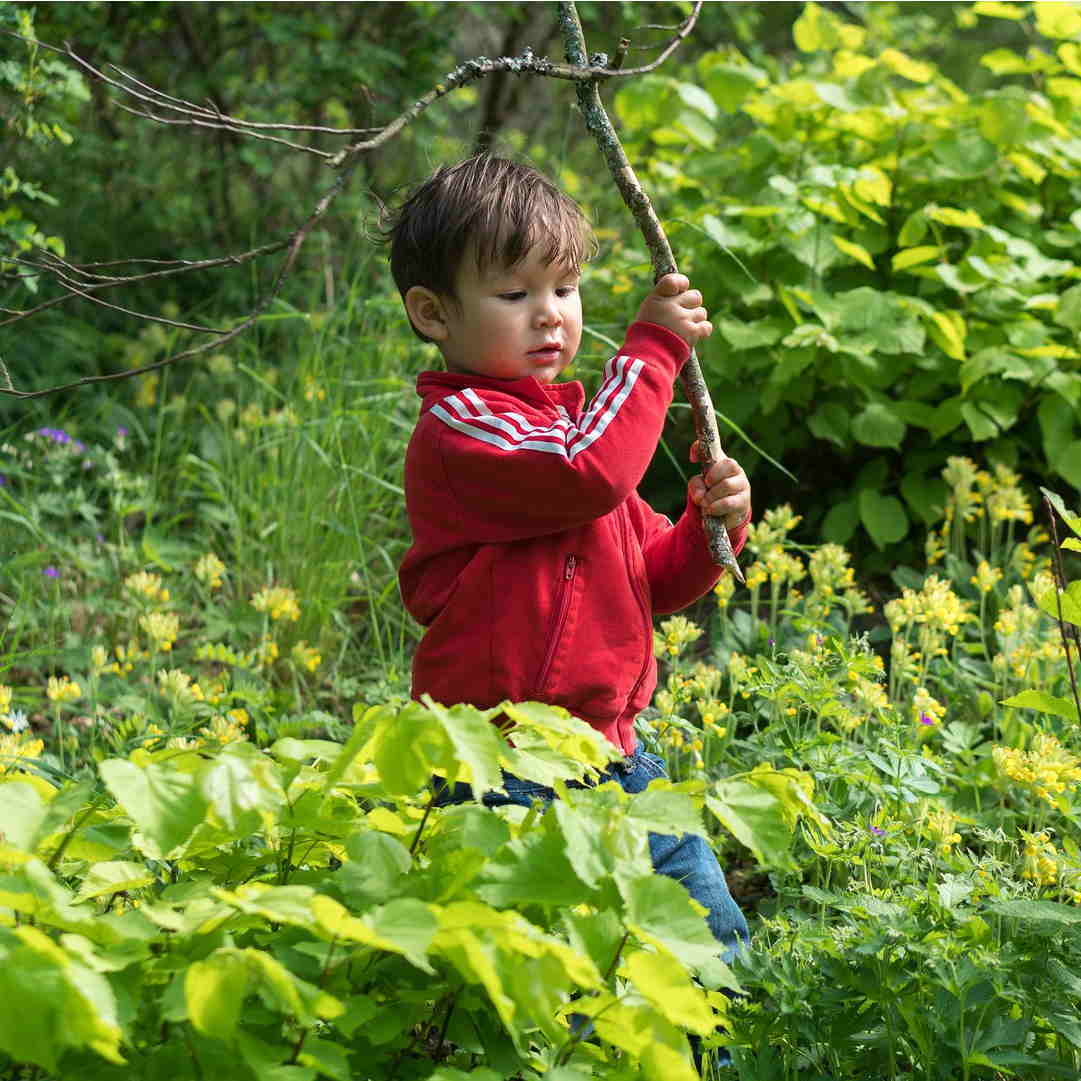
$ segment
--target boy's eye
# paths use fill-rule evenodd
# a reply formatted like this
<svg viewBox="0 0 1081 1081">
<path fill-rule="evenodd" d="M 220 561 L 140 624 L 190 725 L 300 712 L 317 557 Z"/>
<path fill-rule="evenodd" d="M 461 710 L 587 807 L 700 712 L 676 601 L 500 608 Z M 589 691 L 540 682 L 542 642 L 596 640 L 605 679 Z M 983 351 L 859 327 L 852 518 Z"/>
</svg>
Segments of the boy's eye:
<svg viewBox="0 0 1081 1081">
<path fill-rule="evenodd" d="M 518 290 L 519 291 L 512 291 L 504 292 L 499 294 L 500 298 L 505 300 L 512 301 L 521 300 L 526 296 L 526 292 Z"/>
<path fill-rule="evenodd" d="M 557 295 L 564 297 L 572 295 L 577 291 L 577 285 L 566 285 L 557 289 Z"/>
</svg>

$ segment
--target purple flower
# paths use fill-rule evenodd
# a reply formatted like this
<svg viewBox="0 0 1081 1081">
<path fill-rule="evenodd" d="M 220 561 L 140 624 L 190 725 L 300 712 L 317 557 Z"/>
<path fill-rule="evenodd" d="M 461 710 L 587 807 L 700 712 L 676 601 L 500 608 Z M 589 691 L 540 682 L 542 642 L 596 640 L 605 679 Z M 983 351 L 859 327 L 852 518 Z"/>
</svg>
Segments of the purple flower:
<svg viewBox="0 0 1081 1081">
<path fill-rule="evenodd" d="M 85 451 L 85 445 L 79 441 L 74 439 L 65 431 L 61 429 L 49 428 L 40 428 L 34 433 L 49 439 L 53 442 L 60 445 L 71 445 L 79 452 Z"/>
<path fill-rule="evenodd" d="M 925 712 L 921 712 L 919 719 L 920 725 L 930 726 L 935 724 L 934 718 Z"/>
<path fill-rule="evenodd" d="M 60 577 L 60 573 L 55 566 L 50 565 L 43 568 L 42 574 L 47 577 L 55 579 Z"/>
<path fill-rule="evenodd" d="M 128 428 L 121 426 L 117 428 L 116 434 L 119 439 L 125 438 L 128 434 Z"/>
<path fill-rule="evenodd" d="M 0 487 L 7 486 L 7 478 L 5 474 L 0 474 Z"/>
<path fill-rule="evenodd" d="M 886 830 L 877 826 L 869 826 L 869 832 L 876 836 L 883 836 L 886 832 Z"/>
</svg>

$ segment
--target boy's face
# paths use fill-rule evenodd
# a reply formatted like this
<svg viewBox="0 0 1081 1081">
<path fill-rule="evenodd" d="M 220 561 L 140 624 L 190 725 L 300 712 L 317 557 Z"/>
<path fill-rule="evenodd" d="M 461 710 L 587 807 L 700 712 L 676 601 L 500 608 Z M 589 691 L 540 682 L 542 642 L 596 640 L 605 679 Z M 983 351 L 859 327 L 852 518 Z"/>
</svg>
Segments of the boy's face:
<svg viewBox="0 0 1081 1081">
<path fill-rule="evenodd" d="M 551 383 L 574 358 L 581 340 L 582 316 L 578 272 L 557 261 L 544 264 L 541 246 L 533 246 L 524 259 L 512 268 L 490 267 L 480 271 L 471 252 L 464 255 L 456 280 L 457 301 L 442 301 L 441 337 L 436 337 L 448 369 L 511 380 L 532 376 L 544 383 Z"/>
</svg>

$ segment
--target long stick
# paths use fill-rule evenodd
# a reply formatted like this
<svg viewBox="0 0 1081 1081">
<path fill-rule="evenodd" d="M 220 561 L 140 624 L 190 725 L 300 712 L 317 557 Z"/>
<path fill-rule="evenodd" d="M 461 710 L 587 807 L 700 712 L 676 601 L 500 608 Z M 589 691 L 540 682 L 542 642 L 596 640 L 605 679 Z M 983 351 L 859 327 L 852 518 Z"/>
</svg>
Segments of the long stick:
<svg viewBox="0 0 1081 1081">
<path fill-rule="evenodd" d="M 576 82 L 577 95 L 587 128 L 597 141 L 623 199 L 632 213 L 650 252 L 656 279 L 677 270 L 670 245 L 648 197 L 638 181 L 601 101 L 597 81 Z M 702 472 L 724 455 L 711 398 L 693 349 L 681 372 L 680 379 L 684 392 L 692 408 Z M 716 516 L 703 514 L 702 518 L 711 557 L 717 565 L 727 567 L 741 584 L 744 578 L 737 562 L 723 521 Z M 568 63 L 580 67 L 588 65 L 584 37 L 575 2 L 558 3 L 560 22 Z"/>
</svg>

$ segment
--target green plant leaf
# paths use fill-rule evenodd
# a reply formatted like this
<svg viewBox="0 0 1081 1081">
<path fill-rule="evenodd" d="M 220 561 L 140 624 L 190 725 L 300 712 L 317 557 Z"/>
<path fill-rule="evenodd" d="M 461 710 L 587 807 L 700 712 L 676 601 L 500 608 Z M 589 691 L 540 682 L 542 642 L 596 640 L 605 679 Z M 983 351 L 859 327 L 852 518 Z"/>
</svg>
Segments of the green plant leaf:
<svg viewBox="0 0 1081 1081">
<path fill-rule="evenodd" d="M 187 969 L 184 979 L 184 987 L 188 1016 L 195 1028 L 204 1034 L 231 1044 L 236 1036 L 238 1022 L 252 981 L 248 961 L 241 950 L 230 948 L 218 949 L 204 960 L 194 962 Z"/>
<path fill-rule="evenodd" d="M 899 448 L 906 429 L 905 422 L 899 418 L 895 409 L 891 403 L 883 402 L 871 402 L 860 411 L 852 420 L 852 434 L 859 443 L 867 446 Z"/>
<path fill-rule="evenodd" d="M 648 1001 L 673 1025 L 703 1035 L 709 1034 L 715 1026 L 714 1016 L 702 991 L 693 984 L 685 967 L 665 950 L 651 951 L 635 950 L 624 956 L 622 967 L 623 974 Z"/>
<path fill-rule="evenodd" d="M 1062 718 L 1075 723 L 1081 722 L 1075 703 L 1071 700 L 1054 696 L 1045 692 L 1034 689 L 1027 689 L 1001 702 L 1004 705 L 1016 708 L 1027 708 Z"/>
<path fill-rule="evenodd" d="M 874 489 L 864 488 L 859 492 L 858 501 L 861 521 L 877 547 L 881 549 L 902 539 L 908 531 L 909 521 L 902 503 L 895 496 L 884 496 Z"/>
<path fill-rule="evenodd" d="M 109 759 L 100 764 L 99 771 L 107 787 L 147 841 L 145 854 L 154 858 L 162 858 L 177 850 L 187 841 L 206 815 L 207 802 L 200 790 L 197 778 L 176 768 L 175 762 L 161 765 L 147 760 L 143 766 L 132 760 Z"/>
</svg>

